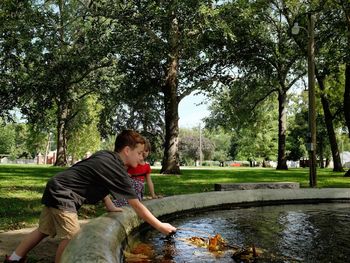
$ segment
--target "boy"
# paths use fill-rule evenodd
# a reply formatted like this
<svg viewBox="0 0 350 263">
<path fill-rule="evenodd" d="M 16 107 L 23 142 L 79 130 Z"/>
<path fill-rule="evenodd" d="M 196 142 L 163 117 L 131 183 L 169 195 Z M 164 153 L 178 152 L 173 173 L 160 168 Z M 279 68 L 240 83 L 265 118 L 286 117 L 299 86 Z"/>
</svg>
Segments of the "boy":
<svg viewBox="0 0 350 263">
<path fill-rule="evenodd" d="M 27 253 L 43 239 L 48 236 L 56 236 L 61 240 L 56 252 L 55 262 L 59 263 L 62 253 L 64 249 L 72 238 L 79 230 L 79 225 L 77 213 L 78 209 L 85 203 L 93 204 L 103 199 L 108 211 L 116 212 L 122 210 L 114 206 L 108 195 L 121 195 L 128 199 L 129 204 L 139 216 L 159 231 L 167 235 L 176 231 L 176 228 L 167 223 L 163 223 L 153 216 L 149 210 L 140 202 L 131 185 L 130 179 L 126 171 L 125 166 L 136 167 L 143 157 L 143 152 L 145 140 L 141 135 L 136 132 L 129 130 L 125 130 L 117 136 L 115 143 L 115 148 L 114 152 L 106 151 L 101 151 L 96 153 L 89 158 L 79 162 L 66 170 L 52 177 L 47 184 L 42 198 L 42 202 L 45 206 L 41 214 L 39 221 L 39 227 L 27 236 L 19 245 L 11 256 L 6 256 L 4 263 L 15 262 L 25 262 Z"/>
</svg>

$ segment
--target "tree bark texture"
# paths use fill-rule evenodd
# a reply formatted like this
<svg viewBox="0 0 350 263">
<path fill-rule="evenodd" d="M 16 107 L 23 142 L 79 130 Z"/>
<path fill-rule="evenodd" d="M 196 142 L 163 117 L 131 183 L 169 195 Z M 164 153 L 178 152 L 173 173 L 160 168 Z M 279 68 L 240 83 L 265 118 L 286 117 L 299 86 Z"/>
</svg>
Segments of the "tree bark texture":
<svg viewBox="0 0 350 263">
<path fill-rule="evenodd" d="M 350 137 L 350 61 L 348 61 L 346 65 L 345 80 L 344 101 L 343 99 L 344 114 L 348 131 L 349 139 Z M 345 174 L 344 176 L 346 177 L 350 177 L 350 168 Z M 349 47 L 350 45 L 350 36 L 349 38 Z"/>
<path fill-rule="evenodd" d="M 178 22 L 175 15 L 172 14 L 170 30 L 170 51 L 168 62 L 168 66 L 166 74 L 165 83 L 163 87 L 165 111 L 165 133 L 164 152 L 161 173 L 166 174 L 180 174 L 179 156 L 178 149 L 179 132 L 178 121 L 179 121 L 178 110 L 179 99 L 177 94 L 178 90 L 178 75 L 179 53 L 179 31 Z"/>
<path fill-rule="evenodd" d="M 66 95 L 61 95 L 61 99 L 57 99 L 57 155 L 56 159 L 55 166 L 68 166 L 68 160 L 66 151 L 67 149 L 66 126 L 68 114 L 68 107 L 65 99 L 62 98 Z M 60 0 L 59 5 L 60 25 L 59 34 L 61 41 L 62 48 L 63 48 L 64 38 L 64 20 L 63 15 L 64 5 L 64 1 Z"/>
<path fill-rule="evenodd" d="M 349 139 L 350 137 L 350 61 L 346 64 L 345 81 L 344 99 L 343 103 L 345 120 L 346 120 L 346 126 L 347 124 Z M 350 177 L 350 168 L 345 174 L 344 176 L 346 177 Z M 349 38 L 349 42 L 350 44 L 350 40 Z"/>
<path fill-rule="evenodd" d="M 342 167 L 339 151 L 333 124 L 333 117 L 331 113 L 328 100 L 325 94 L 324 93 L 325 88 L 324 85 L 324 80 L 316 73 L 317 80 L 321 91 L 321 101 L 324 113 L 324 118 L 326 126 L 329 142 L 330 143 L 333 160 L 334 166 L 333 171 L 337 172 L 341 172 L 344 171 Z"/>
<path fill-rule="evenodd" d="M 350 137 L 350 58 L 349 54 L 348 54 L 346 62 L 345 77 L 345 85 L 343 103 L 343 107 L 344 115 L 348 131 L 349 139 Z M 343 4 L 343 8 L 347 25 L 347 41 L 348 51 L 349 53 L 350 45 L 350 5 L 345 2 Z M 344 176 L 346 177 L 350 177 L 350 168 L 345 174 Z"/>
<path fill-rule="evenodd" d="M 280 91 L 278 95 L 279 107 L 278 131 L 278 157 L 277 170 L 287 170 L 288 168 L 287 164 L 286 149 L 286 132 L 287 128 L 286 115 L 286 110 L 287 96 L 285 92 L 284 91 Z"/>
<path fill-rule="evenodd" d="M 346 126 L 347 124 L 349 139 L 350 137 L 350 61 L 346 64 L 345 81 L 345 88 L 344 92 L 343 107 L 344 115 L 346 122 Z"/>
<path fill-rule="evenodd" d="M 60 103 L 59 105 L 58 103 L 57 117 L 58 121 L 57 126 L 57 156 L 55 164 L 55 166 L 66 166 L 68 165 L 67 152 L 66 154 L 67 146 L 67 140 L 66 127 L 68 112 L 68 108 L 66 103 Z"/>
<path fill-rule="evenodd" d="M 348 131 L 349 139 L 350 137 L 350 56 L 348 52 L 348 55 L 346 59 L 345 78 L 345 85 L 343 103 L 344 115 Z M 349 53 L 350 47 L 350 5 L 344 2 L 343 7 L 344 10 L 347 27 L 347 41 L 348 51 Z"/>
</svg>

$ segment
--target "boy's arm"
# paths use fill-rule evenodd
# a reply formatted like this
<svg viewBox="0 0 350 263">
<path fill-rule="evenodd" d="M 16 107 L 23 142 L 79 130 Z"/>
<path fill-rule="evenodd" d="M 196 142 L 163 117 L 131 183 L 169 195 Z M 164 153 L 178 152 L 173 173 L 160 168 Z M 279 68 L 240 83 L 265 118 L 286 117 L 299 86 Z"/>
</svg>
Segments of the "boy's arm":
<svg viewBox="0 0 350 263">
<path fill-rule="evenodd" d="M 147 185 L 150 193 L 153 199 L 154 198 L 158 198 L 155 193 L 154 189 L 154 185 L 151 178 L 151 175 L 148 173 L 146 176 Z"/>
<path fill-rule="evenodd" d="M 138 199 L 129 199 L 128 201 L 130 205 L 141 218 L 151 225 L 156 229 L 166 235 L 168 235 L 176 231 L 176 228 L 171 225 L 167 223 L 164 223 L 158 220 Z"/>
<path fill-rule="evenodd" d="M 107 211 L 112 212 L 121 212 L 124 211 L 120 208 L 115 206 L 114 204 L 108 195 L 103 199 L 103 200 Z"/>
</svg>

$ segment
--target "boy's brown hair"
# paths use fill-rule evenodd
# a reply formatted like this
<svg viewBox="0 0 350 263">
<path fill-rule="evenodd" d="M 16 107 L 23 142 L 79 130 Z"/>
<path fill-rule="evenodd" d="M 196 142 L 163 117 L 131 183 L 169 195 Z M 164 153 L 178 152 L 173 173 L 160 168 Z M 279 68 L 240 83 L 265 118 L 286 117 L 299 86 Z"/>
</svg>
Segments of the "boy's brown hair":
<svg viewBox="0 0 350 263">
<path fill-rule="evenodd" d="M 124 147 L 128 146 L 132 149 L 136 148 L 136 145 L 139 144 L 145 144 L 145 140 L 143 136 L 136 132 L 132 130 L 123 130 L 116 138 L 114 150 L 116 152 L 121 152 Z"/>
</svg>

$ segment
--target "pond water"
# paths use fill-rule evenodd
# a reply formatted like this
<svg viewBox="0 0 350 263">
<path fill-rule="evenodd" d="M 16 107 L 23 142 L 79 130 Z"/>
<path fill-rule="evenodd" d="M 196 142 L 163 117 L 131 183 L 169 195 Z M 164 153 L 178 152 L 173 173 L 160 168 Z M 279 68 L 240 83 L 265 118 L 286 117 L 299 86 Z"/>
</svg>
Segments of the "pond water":
<svg viewBox="0 0 350 263">
<path fill-rule="evenodd" d="M 231 249 L 222 250 L 222 254 L 210 252 L 207 247 L 200 247 L 187 241 L 192 237 L 201 237 L 205 239 L 220 234 L 230 247 L 241 248 L 253 247 L 261 253 L 255 262 L 350 262 L 350 203 L 327 203 L 323 204 L 289 205 L 267 206 L 210 211 L 193 214 L 187 214 L 170 222 L 180 230 L 173 236 L 168 239 L 158 232 L 153 230 L 138 235 L 137 240 L 150 245 L 155 254 L 150 262 L 254 262 L 243 258 L 232 257 L 235 252 Z"/>
</svg>

